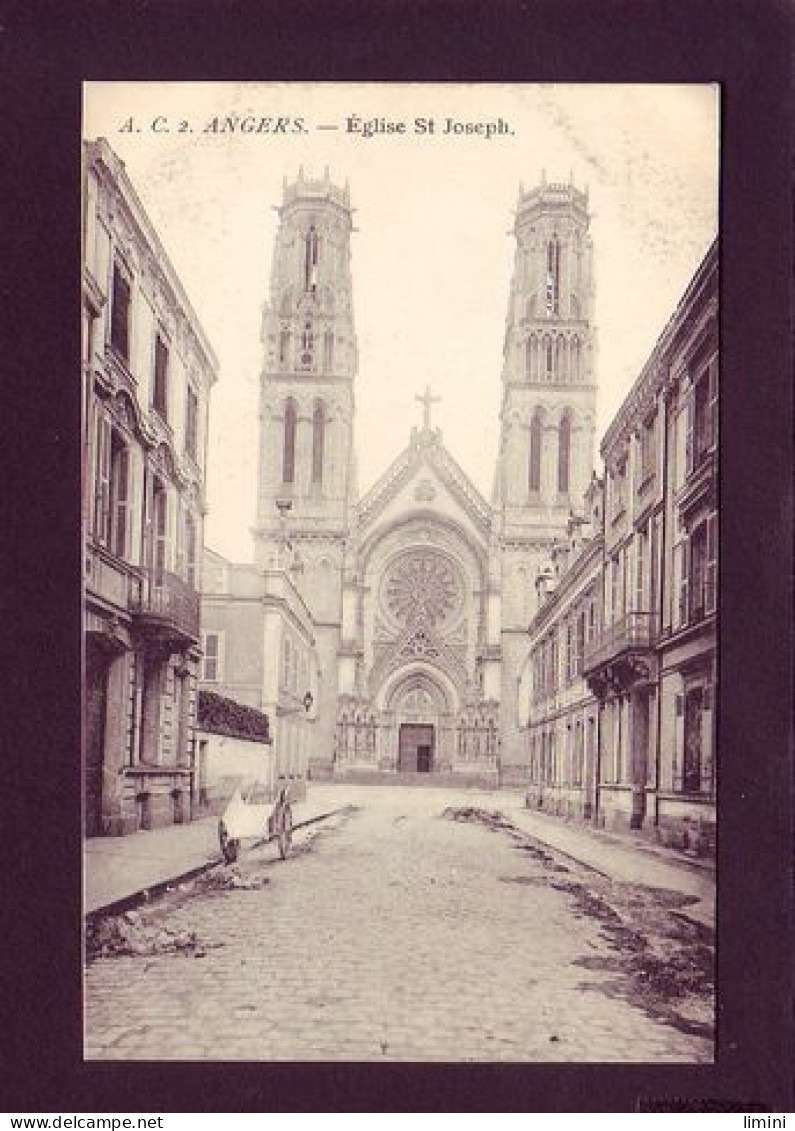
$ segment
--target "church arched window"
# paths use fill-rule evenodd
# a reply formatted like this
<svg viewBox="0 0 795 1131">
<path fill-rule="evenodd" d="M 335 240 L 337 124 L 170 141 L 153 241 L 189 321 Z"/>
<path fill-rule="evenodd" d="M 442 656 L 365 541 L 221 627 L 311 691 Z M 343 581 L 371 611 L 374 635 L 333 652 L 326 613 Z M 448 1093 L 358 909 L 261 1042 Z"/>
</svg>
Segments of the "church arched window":
<svg viewBox="0 0 795 1131">
<path fill-rule="evenodd" d="M 532 376 L 532 363 L 533 341 L 533 336 L 527 338 L 525 345 L 525 375 L 529 380 Z"/>
<path fill-rule="evenodd" d="M 569 490 L 570 474 L 571 423 L 569 415 L 565 414 L 560 422 L 559 429 L 558 458 L 557 486 L 559 494 L 567 494 Z"/>
<path fill-rule="evenodd" d="M 546 306 L 548 315 L 559 314 L 560 272 L 560 244 L 556 234 L 548 241 L 547 250 Z"/>
<path fill-rule="evenodd" d="M 550 336 L 546 336 L 545 341 L 545 375 L 547 380 L 551 380 L 554 370 L 554 354 L 552 338 Z"/>
<path fill-rule="evenodd" d="M 312 484 L 322 484 L 326 420 L 326 414 L 325 407 L 322 401 L 316 401 L 313 416 L 312 476 Z"/>
<path fill-rule="evenodd" d="M 319 243 L 317 233 L 313 224 L 305 236 L 304 261 L 304 279 L 305 291 L 314 291 L 317 283 L 317 270 Z"/>
<path fill-rule="evenodd" d="M 286 484 L 295 482 L 295 445 L 297 421 L 297 406 L 294 399 L 290 398 L 285 402 L 283 449 L 283 464 L 282 481 Z"/>
<path fill-rule="evenodd" d="M 541 462 L 542 440 L 542 429 L 540 417 L 536 413 L 532 421 L 530 431 L 530 444 L 528 478 L 530 492 L 539 493 L 541 485 Z"/>
<path fill-rule="evenodd" d="M 571 377 L 574 382 L 578 382 L 581 378 L 581 347 L 579 338 L 575 337 L 572 342 L 571 347 Z"/>
<path fill-rule="evenodd" d="M 556 340 L 555 351 L 555 361 L 554 370 L 555 380 L 559 382 L 565 379 L 565 341 L 562 335 L 558 335 Z"/>
<path fill-rule="evenodd" d="M 284 329 L 280 332 L 279 343 L 279 361 L 281 366 L 288 366 L 290 355 L 290 348 L 291 336 L 289 330 Z"/>
<path fill-rule="evenodd" d="M 327 372 L 332 370 L 334 362 L 334 333 L 330 330 L 326 330 L 324 337 L 324 370 Z"/>
</svg>

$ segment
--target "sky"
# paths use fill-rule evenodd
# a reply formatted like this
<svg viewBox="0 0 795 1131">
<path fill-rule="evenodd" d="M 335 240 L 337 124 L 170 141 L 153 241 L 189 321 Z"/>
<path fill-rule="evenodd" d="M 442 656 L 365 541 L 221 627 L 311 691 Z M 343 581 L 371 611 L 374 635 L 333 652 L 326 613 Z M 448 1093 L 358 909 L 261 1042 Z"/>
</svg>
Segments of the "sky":
<svg viewBox="0 0 795 1131">
<path fill-rule="evenodd" d="M 86 83 L 84 89 L 83 137 L 105 137 L 121 159 L 220 361 L 220 379 L 212 391 L 205 543 L 232 560 L 251 561 L 256 492 L 261 309 L 268 296 L 272 251 L 284 178 L 294 180 L 302 164 L 307 176 L 323 176 L 326 166 L 335 184 L 349 183 L 353 211 L 352 268 L 355 325 L 359 349 L 355 427 L 360 493 L 364 493 L 405 446 L 422 410 L 414 399 L 428 384 L 441 399 L 433 408 L 433 424 L 441 428 L 446 446 L 488 500 L 491 496 L 498 437 L 503 338 L 514 256 L 513 219 L 520 183 L 528 190 L 545 178 L 588 187 L 594 253 L 599 439 L 628 392 L 718 230 L 719 96 L 714 85 Z M 212 120 L 232 116 L 303 121 L 303 132 L 217 132 Z M 365 137 L 360 124 L 375 121 L 394 130 Z M 415 132 L 417 118 L 433 119 L 434 131 Z M 445 132 L 450 118 L 463 132 Z"/>
</svg>

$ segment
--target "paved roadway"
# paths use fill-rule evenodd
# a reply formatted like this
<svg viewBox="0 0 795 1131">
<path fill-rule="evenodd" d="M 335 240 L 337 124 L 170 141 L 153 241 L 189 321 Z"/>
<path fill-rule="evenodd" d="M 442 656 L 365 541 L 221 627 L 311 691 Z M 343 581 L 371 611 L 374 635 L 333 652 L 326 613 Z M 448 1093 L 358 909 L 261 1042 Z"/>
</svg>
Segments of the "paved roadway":
<svg viewBox="0 0 795 1131">
<path fill-rule="evenodd" d="M 275 861 L 273 845 L 243 855 L 240 871 L 246 876 L 267 876 L 269 883 L 255 890 L 212 890 L 176 902 L 162 921 L 172 928 L 197 932 L 207 951 L 99 958 L 85 970 L 87 1059 L 162 1059 L 494 1061 L 586 1061 L 705 1062 L 711 1059 L 711 1043 L 649 1016 L 630 995 L 611 992 L 611 976 L 599 970 L 600 960 L 615 964 L 616 948 L 569 892 L 550 887 L 544 863 L 522 851 L 507 833 L 441 818 L 448 799 L 441 790 L 363 788 L 360 811 L 297 835 L 296 854 L 283 863 Z"/>
</svg>

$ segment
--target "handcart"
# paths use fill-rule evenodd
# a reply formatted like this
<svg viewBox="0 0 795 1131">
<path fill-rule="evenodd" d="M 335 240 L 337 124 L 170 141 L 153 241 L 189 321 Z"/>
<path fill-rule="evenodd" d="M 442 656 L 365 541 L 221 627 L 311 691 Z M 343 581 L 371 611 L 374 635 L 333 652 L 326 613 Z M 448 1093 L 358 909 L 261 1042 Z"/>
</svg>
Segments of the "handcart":
<svg viewBox="0 0 795 1131">
<path fill-rule="evenodd" d="M 292 843 L 293 815 L 290 785 L 286 784 L 278 788 L 275 803 L 271 808 L 271 800 L 261 783 L 256 783 L 246 788 L 237 786 L 219 821 L 219 840 L 221 852 L 225 863 L 230 864 L 238 859 L 241 840 L 249 839 L 266 843 L 276 839 L 280 856 L 283 860 L 288 856 Z"/>
</svg>

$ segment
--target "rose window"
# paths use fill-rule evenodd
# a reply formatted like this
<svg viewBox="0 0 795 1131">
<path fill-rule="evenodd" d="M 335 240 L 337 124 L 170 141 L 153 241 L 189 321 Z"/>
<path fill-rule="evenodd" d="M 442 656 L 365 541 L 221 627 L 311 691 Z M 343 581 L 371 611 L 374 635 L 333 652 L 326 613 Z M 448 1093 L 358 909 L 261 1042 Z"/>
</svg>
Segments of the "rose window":
<svg viewBox="0 0 795 1131">
<path fill-rule="evenodd" d="M 454 565 L 443 555 L 431 552 L 404 555 L 389 569 L 383 587 L 383 602 L 391 616 L 403 625 L 422 623 L 439 628 L 452 620 L 460 610 L 462 599 L 460 582 Z"/>
</svg>

